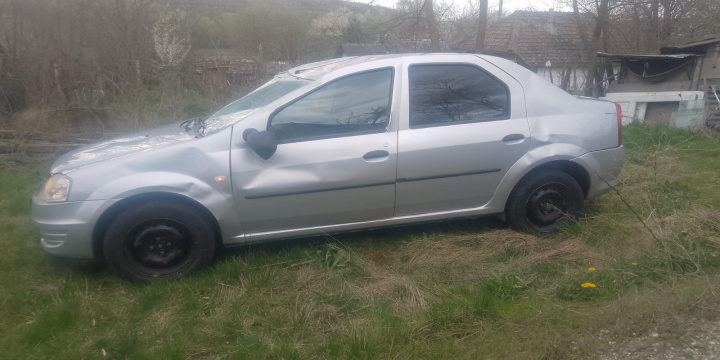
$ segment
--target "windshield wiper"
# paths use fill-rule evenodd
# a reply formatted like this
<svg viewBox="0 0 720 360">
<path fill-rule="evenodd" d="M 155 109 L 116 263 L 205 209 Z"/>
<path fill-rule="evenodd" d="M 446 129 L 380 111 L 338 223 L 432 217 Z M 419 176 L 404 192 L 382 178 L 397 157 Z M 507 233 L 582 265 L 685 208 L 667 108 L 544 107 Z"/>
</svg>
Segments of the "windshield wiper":
<svg viewBox="0 0 720 360">
<path fill-rule="evenodd" d="M 206 116 L 204 115 L 199 117 L 190 119 L 182 122 L 179 127 L 186 129 L 184 130 L 188 133 L 191 129 L 196 135 L 195 136 L 196 138 L 203 137 L 206 126 L 205 119 L 206 121 Z"/>
</svg>

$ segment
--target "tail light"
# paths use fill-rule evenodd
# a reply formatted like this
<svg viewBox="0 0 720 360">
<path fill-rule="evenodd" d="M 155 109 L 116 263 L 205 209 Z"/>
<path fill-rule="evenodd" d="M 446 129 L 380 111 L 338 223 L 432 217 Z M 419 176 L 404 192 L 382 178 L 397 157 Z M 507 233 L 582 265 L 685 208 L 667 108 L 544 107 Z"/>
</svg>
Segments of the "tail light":
<svg viewBox="0 0 720 360">
<path fill-rule="evenodd" d="M 616 108 L 617 120 L 618 141 L 618 146 L 622 146 L 622 114 L 621 107 L 618 103 L 615 104 Z"/>
</svg>

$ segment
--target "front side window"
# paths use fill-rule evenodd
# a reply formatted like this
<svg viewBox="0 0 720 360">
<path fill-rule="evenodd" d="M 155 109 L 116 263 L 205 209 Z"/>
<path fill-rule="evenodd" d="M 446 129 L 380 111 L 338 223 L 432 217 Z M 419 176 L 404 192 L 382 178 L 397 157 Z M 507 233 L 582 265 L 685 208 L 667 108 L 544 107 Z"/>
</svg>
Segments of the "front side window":
<svg viewBox="0 0 720 360">
<path fill-rule="evenodd" d="M 480 68 L 470 65 L 437 64 L 439 65 L 417 65 L 409 67 L 410 115 L 410 128 L 417 128 L 447 125 L 457 123 L 478 122 L 508 119 L 510 114 L 509 108 L 510 102 L 509 91 L 503 83 Z"/>
<path fill-rule="evenodd" d="M 278 111 L 270 120 L 269 129 L 274 132 L 279 142 L 289 142 L 379 132 L 385 131 L 389 122 L 392 87 L 393 69 L 382 69 L 352 75 L 336 80 L 321 87 Z"/>
</svg>

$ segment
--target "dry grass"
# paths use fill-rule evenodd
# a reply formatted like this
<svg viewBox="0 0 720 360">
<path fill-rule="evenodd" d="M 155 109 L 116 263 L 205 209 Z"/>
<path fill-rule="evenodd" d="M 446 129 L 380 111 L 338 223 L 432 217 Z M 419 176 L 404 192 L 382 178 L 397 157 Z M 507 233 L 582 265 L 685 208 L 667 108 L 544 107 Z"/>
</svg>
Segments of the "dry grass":
<svg viewBox="0 0 720 360">
<path fill-rule="evenodd" d="M 421 273 L 427 269 L 448 268 L 458 281 L 472 281 L 485 277 L 492 272 L 504 272 L 514 269 L 525 270 L 546 262 L 571 263 L 601 257 L 600 253 L 581 239 L 572 237 L 551 239 L 537 237 L 508 230 L 494 230 L 488 232 L 472 235 L 449 236 L 437 241 L 427 240 L 419 240 L 408 245 L 404 252 L 410 259 L 406 262 L 395 265 L 400 272 L 407 273 Z M 512 250 L 517 255 L 501 261 L 494 260 L 502 257 L 508 250 Z"/>
<path fill-rule="evenodd" d="M 689 224 L 681 221 L 676 225 L 680 228 L 674 231 L 688 237 L 697 238 L 703 238 L 711 243 L 715 246 L 720 247 L 720 209 L 695 208 L 689 212 L 683 217 L 689 219 Z"/>
<path fill-rule="evenodd" d="M 608 342 L 656 331 L 680 335 L 684 326 L 698 318 L 717 319 L 720 315 L 717 303 L 720 258 L 709 255 L 720 248 L 720 209 L 710 206 L 720 185 L 710 143 L 696 144 L 702 151 L 675 151 L 640 136 L 650 144 L 628 152 L 633 161 L 623 170 L 622 200 L 614 193 L 589 202 L 587 216 L 555 238 L 540 238 L 485 224 L 468 230 L 467 219 L 452 225 L 425 225 L 393 231 L 335 236 L 329 245 L 308 240 L 276 246 L 256 246 L 221 259 L 207 271 L 182 281 L 141 286 L 126 283 L 103 270 L 60 266 L 44 259 L 27 216 L 27 198 L 36 175 L 29 169 L 0 172 L 0 184 L 6 188 L 0 201 L 0 227 L 5 254 L 0 266 L 0 350 L 7 358 L 101 358 L 104 350 L 109 358 L 187 358 L 208 359 L 309 358 L 405 359 L 430 358 L 576 359 L 604 353 Z M 347 262 L 338 267 L 325 260 L 327 254 L 337 257 L 341 249 L 347 252 Z M 583 282 L 594 282 L 596 289 L 580 288 Z M 677 143 L 693 146 L 684 135 Z M 713 174 L 696 183 L 698 174 Z M 641 215 L 638 220 L 625 203 Z"/>
<path fill-rule="evenodd" d="M 350 291 L 353 295 L 371 302 L 374 302 L 380 299 L 391 302 L 395 311 L 402 313 L 410 313 L 415 310 L 426 308 L 430 298 L 426 291 L 420 289 L 417 283 L 408 276 L 399 275 L 385 270 L 381 270 L 371 265 L 367 265 L 362 267 L 372 275 L 371 279 L 367 279 L 368 284 L 348 284 Z"/>
</svg>

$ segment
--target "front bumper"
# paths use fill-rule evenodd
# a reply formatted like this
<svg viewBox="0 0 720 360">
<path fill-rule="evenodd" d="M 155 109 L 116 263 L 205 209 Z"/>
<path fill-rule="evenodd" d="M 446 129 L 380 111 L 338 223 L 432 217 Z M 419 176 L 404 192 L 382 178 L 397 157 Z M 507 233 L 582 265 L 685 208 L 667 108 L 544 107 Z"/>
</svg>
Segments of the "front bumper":
<svg viewBox="0 0 720 360">
<path fill-rule="evenodd" d="M 79 259 L 95 259 L 92 241 L 94 228 L 100 214 L 118 200 L 107 200 L 85 201 L 54 203 L 47 203 L 39 202 L 35 196 L 32 201 L 32 209 L 31 218 L 41 235 L 41 245 L 47 253 L 61 257 Z"/>
</svg>

